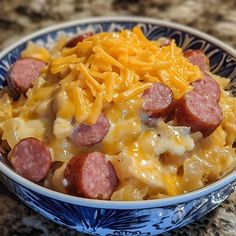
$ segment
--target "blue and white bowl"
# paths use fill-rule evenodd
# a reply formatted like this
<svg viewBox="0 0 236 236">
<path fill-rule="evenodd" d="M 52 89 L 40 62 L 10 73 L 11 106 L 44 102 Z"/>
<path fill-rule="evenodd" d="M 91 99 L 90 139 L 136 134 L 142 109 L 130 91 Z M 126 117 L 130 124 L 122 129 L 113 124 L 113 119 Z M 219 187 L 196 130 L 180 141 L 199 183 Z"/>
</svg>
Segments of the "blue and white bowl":
<svg viewBox="0 0 236 236">
<path fill-rule="evenodd" d="M 35 184 L 16 174 L 2 159 L 0 162 L 0 178 L 4 184 L 28 206 L 52 221 L 78 231 L 95 235 L 156 235 L 182 226 L 196 220 L 215 208 L 233 192 L 236 185 L 236 172 L 232 173 L 220 180 L 204 188 L 182 195 L 165 199 L 127 202 L 121 202 L 94 200 L 76 197 L 67 195 L 50 190 Z M 125 28 L 130 29 L 138 24 L 141 26 L 146 36 L 150 39 L 155 39 L 159 37 L 167 37 L 174 38 L 179 46 L 185 49 L 191 48 L 203 50 L 210 59 L 211 71 L 215 74 L 229 78 L 231 82 L 229 88 L 236 95 L 236 51 L 223 43 L 212 37 L 193 29 L 180 25 L 168 22 L 145 18 L 123 17 L 114 17 L 112 18 L 94 18 L 75 21 L 51 27 L 30 35 L 21 40 L 3 51 L 0 55 L 0 86 L 4 85 L 6 76 L 11 64 L 15 62 L 28 41 L 32 41 L 40 45 L 50 48 L 59 36 L 65 34 L 72 36 L 76 34 L 80 34 L 86 31 L 91 31 L 96 33 L 104 31 L 116 31 Z"/>
</svg>

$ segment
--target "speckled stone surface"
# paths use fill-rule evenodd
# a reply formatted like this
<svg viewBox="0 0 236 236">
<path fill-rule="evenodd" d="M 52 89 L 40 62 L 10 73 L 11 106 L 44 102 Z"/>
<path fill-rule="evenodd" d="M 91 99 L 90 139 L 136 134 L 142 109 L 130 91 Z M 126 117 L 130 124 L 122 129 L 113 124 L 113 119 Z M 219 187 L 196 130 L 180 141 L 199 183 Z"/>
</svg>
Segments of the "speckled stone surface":
<svg viewBox="0 0 236 236">
<path fill-rule="evenodd" d="M 0 50 L 14 42 L 23 36 L 29 33 L 53 24 L 60 22 L 94 16 L 137 15 L 169 20 L 185 24 L 201 30 L 218 38 L 230 45 L 236 48 L 236 1 L 234 0 L 174 0 L 88 0 L 63 0 L 0 0 Z M 11 235 L 55 236 L 60 235 L 76 236 L 80 234 L 57 225 L 45 219 L 41 216 L 35 213 L 25 206 L 15 197 L 0 183 L 0 236 Z M 176 235 L 199 236 L 213 236 L 217 235 L 236 236 L 236 191 L 231 197 L 222 204 L 215 210 L 198 221 L 181 229 L 176 230 L 164 235 L 166 236 Z"/>
</svg>

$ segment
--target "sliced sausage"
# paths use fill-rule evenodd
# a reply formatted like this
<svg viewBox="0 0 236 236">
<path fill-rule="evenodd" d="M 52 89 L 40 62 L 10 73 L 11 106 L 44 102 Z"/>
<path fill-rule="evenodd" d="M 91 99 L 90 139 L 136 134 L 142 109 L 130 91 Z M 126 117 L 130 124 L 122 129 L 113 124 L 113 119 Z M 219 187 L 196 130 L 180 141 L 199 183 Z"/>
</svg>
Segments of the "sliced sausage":
<svg viewBox="0 0 236 236">
<path fill-rule="evenodd" d="M 163 117 L 167 115 L 171 107 L 174 98 L 172 90 L 167 86 L 163 84 L 159 83 L 153 83 L 152 87 L 144 91 L 143 95 L 142 96 L 143 100 L 142 109 L 144 111 L 151 117 Z"/>
<path fill-rule="evenodd" d="M 22 139 L 19 143 L 15 145 L 12 152 L 11 161 L 13 167 L 19 175 L 20 175 L 36 183 L 40 182 L 41 180 L 45 178 L 49 171 L 51 164 L 51 156 L 48 148 L 41 140 L 31 137 L 23 139 Z"/>
<path fill-rule="evenodd" d="M 6 79 L 10 94 L 9 95 L 14 99 L 12 100 L 16 100 L 20 97 L 20 93 L 21 93 L 19 89 L 20 88 L 17 88 L 13 82 L 13 81 L 10 77 L 9 75 L 7 78 L 8 79 Z"/>
<path fill-rule="evenodd" d="M 72 133 L 72 141 L 74 145 L 78 146 L 82 145 L 83 146 L 89 146 L 95 144 L 99 142 L 105 137 L 108 132 L 110 127 L 110 123 L 108 119 L 102 114 L 98 117 L 98 118 L 95 124 L 91 125 L 91 126 L 80 124 L 76 127 L 74 129 Z"/>
<path fill-rule="evenodd" d="M 199 68 L 203 71 L 210 71 L 209 59 L 208 58 L 203 51 L 199 50 L 191 50 L 191 49 L 184 52 L 184 56 L 188 58 L 188 59 L 191 64 L 199 66 Z"/>
<path fill-rule="evenodd" d="M 11 92 L 12 90 L 13 96 L 16 96 L 16 94 L 21 92 L 24 93 L 31 87 L 35 79 L 37 79 L 40 74 L 40 72 L 45 65 L 46 64 L 42 61 L 32 58 L 21 58 L 16 61 L 11 67 L 8 78 L 8 85 Z"/>
<path fill-rule="evenodd" d="M 170 121 L 172 121 L 176 118 L 175 117 L 176 110 L 178 106 L 178 101 L 175 100 L 172 105 L 170 110 L 168 114 L 164 120 L 166 123 Z"/>
<path fill-rule="evenodd" d="M 202 132 L 203 136 L 205 137 L 209 135 L 219 126 L 223 119 L 223 114 L 221 109 L 218 103 L 203 96 L 197 92 L 192 91 L 185 94 L 180 100 L 177 107 L 176 112 L 176 119 L 178 124 L 181 125 L 191 127 L 191 131 L 194 132 L 198 131 Z"/>
<path fill-rule="evenodd" d="M 114 191 L 118 183 L 118 180 L 113 166 L 110 161 L 106 159 L 104 154 L 99 152 L 93 152 L 86 154 L 82 155 L 73 157 L 69 162 L 66 167 L 64 174 L 64 178 L 66 179 L 68 184 L 67 187 L 69 193 L 75 195 L 81 196 L 94 199 L 109 199 Z"/>
<path fill-rule="evenodd" d="M 78 43 L 83 41 L 85 39 L 93 35 L 93 34 L 92 32 L 88 32 L 86 33 L 85 33 L 81 35 L 76 36 L 71 39 L 66 43 L 64 47 L 70 48 L 75 47 Z"/>
<path fill-rule="evenodd" d="M 207 97 L 209 99 L 213 100 L 217 102 L 220 100 L 221 92 L 219 84 L 211 77 L 206 73 L 204 73 L 204 78 L 200 80 L 195 81 L 192 83 L 193 89 L 193 90 L 197 92 L 203 96 Z"/>
</svg>

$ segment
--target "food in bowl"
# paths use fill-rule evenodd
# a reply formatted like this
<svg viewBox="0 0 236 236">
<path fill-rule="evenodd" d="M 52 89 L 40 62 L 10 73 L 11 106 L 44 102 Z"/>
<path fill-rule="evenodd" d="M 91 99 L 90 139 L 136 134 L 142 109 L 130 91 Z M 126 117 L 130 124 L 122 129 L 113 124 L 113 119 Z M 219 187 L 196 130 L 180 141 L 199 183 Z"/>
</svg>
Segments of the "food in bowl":
<svg viewBox="0 0 236 236">
<path fill-rule="evenodd" d="M 89 198 L 119 200 L 143 200 L 160 198 L 182 194 L 202 187 L 217 180 L 224 174 L 236 166 L 236 155 L 233 146 L 236 135 L 236 112 L 235 99 L 226 89 L 229 80 L 210 73 L 208 57 L 201 51 L 195 50 L 182 51 L 171 39 L 150 41 L 143 34 L 139 27 L 134 27 L 132 31 L 124 30 L 118 32 L 93 34 L 89 32 L 71 39 L 63 38 L 59 39 L 54 48 L 50 50 L 38 46 L 30 42 L 17 61 L 12 65 L 7 80 L 9 85 L 1 91 L 1 100 L 0 121 L 2 144 L 8 154 L 7 158 L 17 173 L 34 182 L 56 191 Z"/>
</svg>

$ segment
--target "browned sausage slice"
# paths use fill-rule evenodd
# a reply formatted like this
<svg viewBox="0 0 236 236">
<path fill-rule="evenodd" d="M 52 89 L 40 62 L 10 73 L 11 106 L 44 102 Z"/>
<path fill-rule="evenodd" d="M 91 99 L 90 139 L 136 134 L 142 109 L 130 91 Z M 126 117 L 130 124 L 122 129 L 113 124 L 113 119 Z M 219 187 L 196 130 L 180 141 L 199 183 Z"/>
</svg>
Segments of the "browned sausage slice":
<svg viewBox="0 0 236 236">
<path fill-rule="evenodd" d="M 71 159 L 67 165 L 64 174 L 64 178 L 67 180 L 68 184 L 67 188 L 70 194 L 81 196 L 94 199 L 110 199 L 110 198 L 116 187 L 118 182 L 115 170 L 111 162 L 106 159 L 104 154 L 99 152 L 94 152 L 86 154 L 80 156 L 76 156 Z"/>
<path fill-rule="evenodd" d="M 83 41 L 85 39 L 93 35 L 93 33 L 91 32 L 87 32 L 89 33 L 84 33 L 84 34 L 76 36 L 71 39 L 66 43 L 64 47 L 70 48 L 75 47 L 78 43 Z"/>
<path fill-rule="evenodd" d="M 13 148 L 11 160 L 12 165 L 18 174 L 32 181 L 37 183 L 44 179 L 49 171 L 51 164 L 51 156 L 48 148 L 41 140 L 31 137 L 23 139 L 17 144 L 16 144 L 14 148 Z"/>
<path fill-rule="evenodd" d="M 221 92 L 219 84 L 212 78 L 206 73 L 204 73 L 204 78 L 200 80 L 194 81 L 193 84 L 192 82 L 193 90 L 197 92 L 203 96 L 208 97 L 206 98 L 211 99 L 217 102 L 219 102 L 221 94 Z"/>
<path fill-rule="evenodd" d="M 208 58 L 203 51 L 199 50 L 190 50 L 192 49 L 188 50 L 184 52 L 184 56 L 188 58 L 189 62 L 193 64 L 194 65 L 200 66 L 198 67 L 203 71 L 210 71 L 209 60 Z"/>
<path fill-rule="evenodd" d="M 163 84 L 159 83 L 153 83 L 152 87 L 144 91 L 143 96 L 142 94 L 143 101 L 142 110 L 146 112 L 150 117 L 162 117 L 167 115 L 171 107 L 173 100 L 173 93 L 171 89 L 167 86 Z"/>
<path fill-rule="evenodd" d="M 99 142 L 105 137 L 108 132 L 110 127 L 110 123 L 108 119 L 102 114 L 98 117 L 98 118 L 95 124 L 89 126 L 81 124 L 80 124 L 76 127 L 75 128 L 72 133 L 72 141 L 74 145 L 78 146 L 82 145 L 83 146 L 89 146 L 95 144 Z"/>
<path fill-rule="evenodd" d="M 40 74 L 40 72 L 45 65 L 46 64 L 42 61 L 32 58 L 23 58 L 19 59 L 12 65 L 9 73 L 8 82 L 9 89 L 15 93 L 16 91 L 24 93 L 31 87 L 35 79 L 37 79 Z"/>
<path fill-rule="evenodd" d="M 198 131 L 202 132 L 203 136 L 205 137 L 209 135 L 219 126 L 223 119 L 223 114 L 221 109 L 218 103 L 214 101 L 208 99 L 197 92 L 193 91 L 187 93 L 182 97 L 178 103 L 178 106 L 176 111 L 176 115 L 177 123 L 184 126 L 191 127 L 191 131 L 194 132 Z"/>
</svg>

